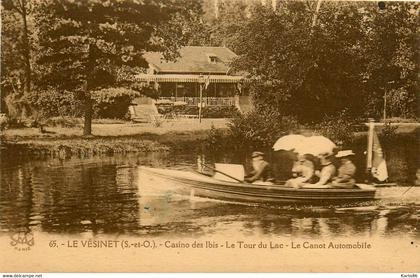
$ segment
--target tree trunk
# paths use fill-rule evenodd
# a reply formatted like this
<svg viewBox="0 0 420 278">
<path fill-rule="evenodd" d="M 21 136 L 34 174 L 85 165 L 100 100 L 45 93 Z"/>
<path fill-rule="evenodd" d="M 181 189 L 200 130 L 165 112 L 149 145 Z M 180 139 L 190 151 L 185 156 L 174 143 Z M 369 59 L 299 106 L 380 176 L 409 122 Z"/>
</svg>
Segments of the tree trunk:
<svg viewBox="0 0 420 278">
<path fill-rule="evenodd" d="M 84 90 L 85 90 L 84 105 L 84 136 L 88 136 L 92 135 L 92 107 L 93 103 L 90 93 L 94 87 L 93 81 L 93 77 L 95 66 L 95 47 L 92 43 L 91 45 L 90 43 L 88 52 L 89 50 L 88 62 L 87 67 L 86 82 Z"/>
<path fill-rule="evenodd" d="M 86 136 L 90 136 L 92 133 L 92 100 L 90 96 L 91 95 L 87 93 L 85 97 L 84 106 L 84 133 L 82 133 Z"/>
<path fill-rule="evenodd" d="M 314 27 L 315 27 L 318 15 L 320 9 L 321 3 L 322 0 L 318 0 L 317 2 L 315 11 L 313 17 L 312 21 L 311 32 L 312 32 Z"/>
<path fill-rule="evenodd" d="M 23 22 L 23 42 L 24 50 L 25 72 L 25 76 L 24 91 L 25 93 L 29 93 L 31 89 L 31 75 L 30 54 L 30 48 L 28 31 L 27 18 L 26 0 L 22 0 L 21 5 L 21 14 Z"/>
</svg>

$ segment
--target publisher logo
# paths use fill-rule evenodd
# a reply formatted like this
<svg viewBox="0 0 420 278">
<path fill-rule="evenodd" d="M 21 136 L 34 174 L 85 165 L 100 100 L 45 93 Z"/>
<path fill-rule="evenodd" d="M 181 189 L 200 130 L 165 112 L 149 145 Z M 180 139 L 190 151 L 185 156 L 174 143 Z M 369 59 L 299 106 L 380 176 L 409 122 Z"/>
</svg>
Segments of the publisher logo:
<svg viewBox="0 0 420 278">
<path fill-rule="evenodd" d="M 11 238 L 10 245 L 16 249 L 14 250 L 23 251 L 29 251 L 34 244 L 34 237 L 32 233 L 30 232 L 16 232 L 10 236 Z"/>
</svg>

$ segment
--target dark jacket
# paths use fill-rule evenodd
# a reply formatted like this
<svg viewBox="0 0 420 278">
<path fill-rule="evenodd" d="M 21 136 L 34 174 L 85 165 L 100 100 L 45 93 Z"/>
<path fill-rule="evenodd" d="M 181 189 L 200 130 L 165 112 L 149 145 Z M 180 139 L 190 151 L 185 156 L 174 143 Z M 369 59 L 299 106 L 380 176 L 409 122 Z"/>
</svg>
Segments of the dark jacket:
<svg viewBox="0 0 420 278">
<path fill-rule="evenodd" d="M 252 172 L 245 176 L 245 181 L 253 183 L 252 182 L 259 180 L 264 181 L 271 179 L 271 166 L 268 162 L 264 161 L 263 161 L 260 166 L 259 169 L 254 169 Z"/>
</svg>

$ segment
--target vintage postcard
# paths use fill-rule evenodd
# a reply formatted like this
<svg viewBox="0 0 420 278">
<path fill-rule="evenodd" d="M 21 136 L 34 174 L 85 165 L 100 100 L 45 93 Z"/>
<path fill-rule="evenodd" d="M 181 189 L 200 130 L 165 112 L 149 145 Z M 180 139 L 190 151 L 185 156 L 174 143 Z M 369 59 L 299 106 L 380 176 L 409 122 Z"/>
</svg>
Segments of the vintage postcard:
<svg viewBox="0 0 420 278">
<path fill-rule="evenodd" d="M 1 4 L 0 271 L 12 273 L 81 272 L 396 272 L 411 278 L 420 270 L 420 171 L 418 155 L 419 19 L 420 3 L 415 1 L 239 0 L 2 0 Z"/>
</svg>

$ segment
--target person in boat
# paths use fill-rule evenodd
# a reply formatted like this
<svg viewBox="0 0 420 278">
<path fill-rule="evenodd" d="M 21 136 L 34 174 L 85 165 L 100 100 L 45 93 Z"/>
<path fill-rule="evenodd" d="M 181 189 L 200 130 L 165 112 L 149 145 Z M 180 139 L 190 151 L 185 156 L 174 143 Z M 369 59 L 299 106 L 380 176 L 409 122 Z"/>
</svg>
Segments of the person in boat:
<svg viewBox="0 0 420 278">
<path fill-rule="evenodd" d="M 271 167 L 269 163 L 264 159 L 264 153 L 256 151 L 252 153 L 252 164 L 253 170 L 247 175 L 244 177 L 245 182 L 252 183 L 259 181 L 265 182 L 270 181 L 271 181 Z"/>
<path fill-rule="evenodd" d="M 319 177 L 319 181 L 316 183 L 312 185 L 316 186 L 324 187 L 326 188 L 330 186 L 326 185 L 331 182 L 333 179 L 336 173 L 336 168 L 332 162 L 333 154 L 331 153 L 323 153 L 318 156 L 320 160 L 321 167 L 322 167 L 320 171 L 319 170 L 315 171 L 315 175 Z"/>
<path fill-rule="evenodd" d="M 311 181 L 314 175 L 314 163 L 310 160 L 309 160 L 307 155 L 300 155 L 300 153 L 297 157 L 297 160 L 294 165 L 292 169 L 293 174 L 294 178 L 287 180 L 285 186 L 290 187 L 300 188 L 302 185 Z"/>
<path fill-rule="evenodd" d="M 333 188 L 353 188 L 355 184 L 355 181 L 354 176 L 356 172 L 356 167 L 351 160 L 351 158 L 355 155 L 352 150 L 346 150 L 342 151 L 339 151 L 335 157 L 340 159 L 340 165 L 338 169 L 338 175 L 333 179 L 332 184 L 331 184 Z"/>
</svg>

